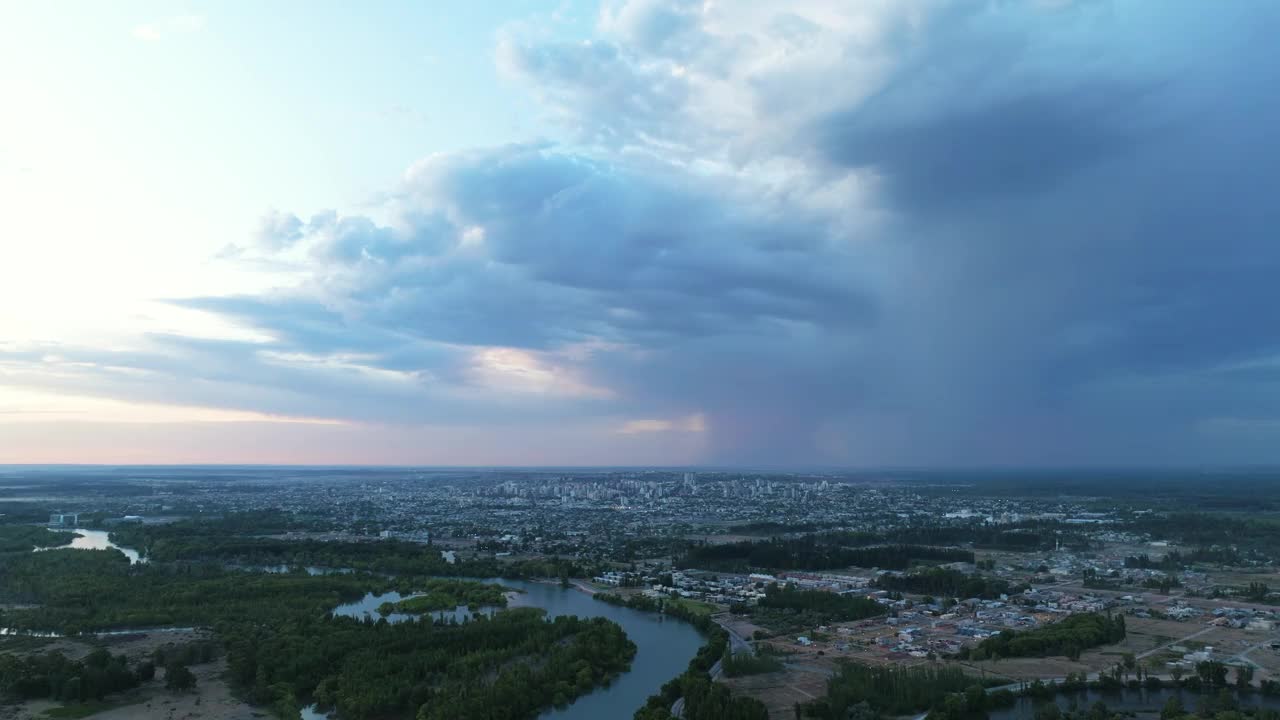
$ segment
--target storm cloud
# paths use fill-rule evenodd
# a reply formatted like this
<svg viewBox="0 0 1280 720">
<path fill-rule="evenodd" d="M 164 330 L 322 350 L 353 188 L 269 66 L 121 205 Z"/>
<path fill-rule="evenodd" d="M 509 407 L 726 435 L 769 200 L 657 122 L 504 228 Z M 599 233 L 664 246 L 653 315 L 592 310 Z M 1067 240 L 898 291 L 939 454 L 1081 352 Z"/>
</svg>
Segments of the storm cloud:
<svg viewBox="0 0 1280 720">
<path fill-rule="evenodd" d="M 181 391 L 193 402 L 374 423 L 491 422 L 506 434 L 553 417 L 635 427 L 706 433 L 705 462 L 791 464 L 968 464 L 1280 461 L 1280 338 L 1271 327 L 1280 298 L 1278 78 L 1280 11 L 1270 2 L 912 2 L 723 4 L 637 0 L 607 7 L 591 39 L 550 41 L 513 29 L 499 37 L 496 63 L 564 125 L 565 139 L 434 155 L 412 164 L 380 213 L 270 212 L 234 256 L 296 267 L 300 279 L 267 295 L 181 298 L 181 306 L 215 313 L 271 339 L 255 343 L 150 341 L 150 353 L 116 360 L 88 357 L 66 373 L 102 385 L 102 366 L 129 366 L 157 373 L 161 381 L 113 381 L 113 394 Z"/>
</svg>

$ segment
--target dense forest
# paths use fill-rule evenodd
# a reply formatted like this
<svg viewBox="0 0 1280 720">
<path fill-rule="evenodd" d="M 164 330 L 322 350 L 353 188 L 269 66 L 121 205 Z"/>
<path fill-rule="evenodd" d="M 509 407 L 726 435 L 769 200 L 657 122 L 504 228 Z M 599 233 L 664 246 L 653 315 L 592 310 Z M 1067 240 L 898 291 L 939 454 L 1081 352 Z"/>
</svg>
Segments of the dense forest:
<svg viewBox="0 0 1280 720">
<path fill-rule="evenodd" d="M 149 662 L 140 663 L 132 669 L 124 656 L 114 656 L 104 649 L 96 649 L 82 660 L 71 660 L 59 653 L 47 653 L 21 657 L 11 654 L 0 654 L 0 696 L 23 699 L 44 698 L 68 702 L 82 702 L 102 699 L 109 694 L 133 688 L 154 676 L 154 665 Z"/>
<path fill-rule="evenodd" d="M 493 559 L 447 562 L 435 546 L 394 539 L 383 539 L 367 541 L 325 541 L 310 539 L 300 540 L 229 534 L 226 524 L 238 527 L 246 523 L 236 514 L 220 520 L 193 520 L 164 525 L 143 525 L 122 527 L 112 532 L 111 539 L 118 544 L 138 549 L 154 562 L 212 562 L 248 566 L 320 567 L 410 576 L 496 577 L 520 578 L 533 577 L 587 577 L 596 573 L 597 568 L 570 561 L 541 561 L 503 562 Z"/>
<path fill-rule="evenodd" d="M 568 702 L 628 668 L 636 649 L 617 625 L 602 619 L 557 618 L 548 622 L 539 610 L 517 608 L 464 623 L 420 621 L 394 624 L 331 616 L 330 609 L 371 592 L 446 588 L 453 598 L 486 600 L 502 593 L 501 587 L 459 580 L 438 581 L 414 577 L 394 578 L 362 573 L 311 576 L 303 572 L 271 574 L 229 570 L 216 563 L 158 563 L 131 565 L 119 551 L 57 550 L 0 555 L 0 601 L 34 603 L 36 607 L 0 612 L 0 624 L 23 629 L 71 633 L 123 627 L 209 626 L 226 648 L 231 680 L 252 701 L 269 707 L 283 717 L 294 717 L 302 701 L 311 699 L 336 709 L 344 720 L 420 717 L 424 720 L 464 717 L 527 718 L 547 707 Z"/>
<path fill-rule="evenodd" d="M 776 537 L 781 536 L 812 535 L 822 544 L 850 547 L 861 547 L 875 545 L 895 545 L 970 546 L 976 548 L 1028 551 L 1053 549 L 1058 543 L 1076 547 L 1088 545 L 1079 529 L 1058 520 L 1028 520 L 1015 523 L 989 523 L 984 520 L 963 521 L 893 528 L 876 531 L 831 530 L 831 524 L 762 522 L 750 523 L 733 527 L 733 533 L 744 535 Z"/>
<path fill-rule="evenodd" d="M 836 535 L 812 535 L 798 538 L 776 538 L 765 541 L 746 541 L 715 545 L 696 545 L 689 547 L 678 561 L 679 566 L 730 572 L 745 572 L 755 569 L 786 570 L 814 570 L 843 568 L 852 566 L 891 569 L 905 569 L 917 563 L 974 562 L 973 551 L 917 545 L 886 545 L 866 547 L 849 547 L 838 543 Z"/>
<path fill-rule="evenodd" d="M 27 525 L 2 525 L 0 529 L 0 552 L 23 552 L 30 551 L 34 548 L 46 548 L 57 547 L 69 544 L 76 536 L 70 532 L 53 532 L 41 526 Z"/>
<path fill-rule="evenodd" d="M 918 666 L 913 667 L 895 666 L 875 667 L 844 661 L 836 674 L 828 682 L 827 696 L 799 706 L 798 717 L 825 720 L 845 720 L 863 702 L 877 715 L 903 715 L 924 710 L 939 704 L 950 694 L 963 691 L 977 682 L 974 677 L 967 675 L 958 667 Z"/>
<path fill-rule="evenodd" d="M 844 595 L 823 591 L 798 589 L 793 585 L 782 586 L 771 584 L 756 605 L 734 605 L 729 609 L 736 614 L 750 615 L 754 623 L 784 634 L 832 623 L 862 619 L 887 614 L 887 609 L 878 602 L 859 595 Z"/>
<path fill-rule="evenodd" d="M 1076 660 L 1083 650 L 1124 640 L 1126 632 L 1124 615 L 1105 615 L 1098 613 L 1082 613 L 1069 616 L 1053 624 L 1021 632 L 1006 630 L 981 642 L 968 652 L 969 658 L 977 660 L 989 658 L 1063 656 Z"/>
<path fill-rule="evenodd" d="M 899 592 L 905 592 L 944 597 L 992 599 L 1014 591 L 1008 582 L 1002 579 L 970 574 L 955 570 L 939 568 L 926 568 L 903 574 L 885 574 L 876 579 L 876 586 L 882 589 Z"/>
<path fill-rule="evenodd" d="M 1155 538 L 1174 541 L 1182 545 L 1196 547 L 1190 562 L 1222 563 L 1233 564 L 1275 562 L 1280 559 L 1280 522 L 1272 518 L 1244 517 L 1227 514 L 1190 513 L 1172 513 L 1167 515 L 1149 514 L 1134 519 L 1127 525 L 1130 531 L 1149 534 Z"/>
<path fill-rule="evenodd" d="M 463 623 L 418 621 L 395 624 L 340 618 L 300 619 L 286 629 L 260 634 L 257 628 L 242 626 L 225 629 L 230 673 L 237 685 L 248 688 L 251 701 L 279 709 L 282 715 L 308 697 L 348 720 L 415 717 L 425 720 L 468 717 L 516 719 L 531 717 L 546 707 L 564 704 L 627 669 L 636 649 L 617 625 L 599 618 L 587 620 L 564 616 L 548 622 L 539 609 L 519 608 Z"/>
<path fill-rule="evenodd" d="M 1154 559 L 1146 554 L 1126 557 L 1124 563 L 1126 568 L 1147 569 L 1155 569 L 1171 572 L 1179 571 L 1196 564 L 1229 565 L 1238 565 L 1244 563 L 1244 557 L 1237 549 L 1230 547 L 1216 547 L 1212 548 L 1197 548 L 1184 553 L 1176 550 L 1169 552 L 1159 559 Z"/>
<path fill-rule="evenodd" d="M 394 602 L 386 602 L 379 606 L 378 612 L 384 616 L 393 612 L 415 614 L 456 608 L 464 605 L 473 610 L 483 606 L 490 607 L 507 607 L 506 588 L 499 585 L 451 579 L 441 579 L 432 578 L 423 581 L 415 586 L 421 594 Z"/>
<path fill-rule="evenodd" d="M 799 589 L 790 584 L 783 586 L 772 584 L 766 589 L 765 596 L 758 601 L 757 607 L 785 610 L 811 611 L 831 616 L 839 621 L 856 620 L 885 614 L 885 609 L 880 603 L 860 595 L 843 595 L 827 591 Z"/>
</svg>

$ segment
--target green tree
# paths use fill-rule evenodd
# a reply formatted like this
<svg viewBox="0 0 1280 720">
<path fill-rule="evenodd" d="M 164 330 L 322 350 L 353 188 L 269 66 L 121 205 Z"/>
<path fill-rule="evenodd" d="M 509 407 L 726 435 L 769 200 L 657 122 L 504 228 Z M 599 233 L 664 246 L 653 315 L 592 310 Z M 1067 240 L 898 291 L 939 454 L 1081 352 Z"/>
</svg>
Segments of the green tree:
<svg viewBox="0 0 1280 720">
<path fill-rule="evenodd" d="M 196 684 L 196 677 L 185 665 L 179 664 L 174 664 L 166 669 L 165 678 L 165 685 L 167 689 L 179 692 L 184 692 L 193 689 Z"/>
</svg>

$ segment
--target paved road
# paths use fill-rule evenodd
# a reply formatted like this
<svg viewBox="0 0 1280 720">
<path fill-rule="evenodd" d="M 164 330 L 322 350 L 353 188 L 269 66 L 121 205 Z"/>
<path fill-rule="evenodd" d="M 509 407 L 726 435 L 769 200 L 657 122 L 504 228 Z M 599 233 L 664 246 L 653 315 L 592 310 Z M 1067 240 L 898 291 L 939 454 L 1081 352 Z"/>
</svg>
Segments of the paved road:
<svg viewBox="0 0 1280 720">
<path fill-rule="evenodd" d="M 741 653 L 754 654 L 754 647 L 737 633 L 722 622 L 723 616 L 719 617 L 712 616 L 713 621 L 728 633 L 731 651 L 734 654 Z M 673 705 L 671 709 L 672 717 L 681 718 L 685 702 L 682 696 Z M 723 674 L 722 662 L 718 660 L 707 673 L 713 681 Z"/>
</svg>

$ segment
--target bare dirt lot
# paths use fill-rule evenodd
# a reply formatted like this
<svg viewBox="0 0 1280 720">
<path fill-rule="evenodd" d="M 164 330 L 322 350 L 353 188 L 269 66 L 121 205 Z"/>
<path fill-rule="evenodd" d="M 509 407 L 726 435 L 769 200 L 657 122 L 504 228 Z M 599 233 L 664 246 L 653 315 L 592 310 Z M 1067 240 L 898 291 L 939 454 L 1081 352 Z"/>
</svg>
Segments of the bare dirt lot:
<svg viewBox="0 0 1280 720">
<path fill-rule="evenodd" d="M 789 657 L 785 671 L 735 678 L 724 678 L 720 681 L 725 683 L 735 695 L 743 695 L 759 699 L 768 708 L 770 720 L 790 720 L 795 717 L 794 705 L 821 697 L 826 693 L 827 678 L 836 671 L 834 662 L 824 657 Z"/>
</svg>

